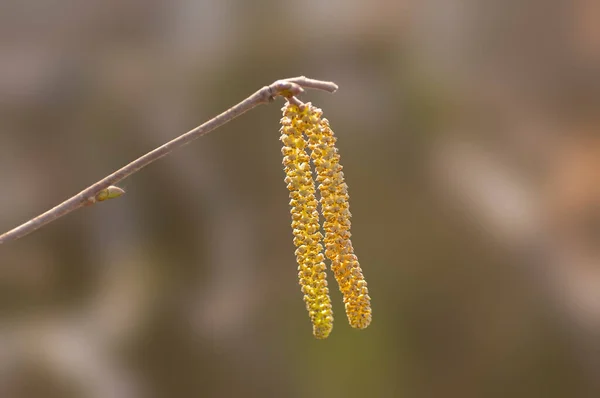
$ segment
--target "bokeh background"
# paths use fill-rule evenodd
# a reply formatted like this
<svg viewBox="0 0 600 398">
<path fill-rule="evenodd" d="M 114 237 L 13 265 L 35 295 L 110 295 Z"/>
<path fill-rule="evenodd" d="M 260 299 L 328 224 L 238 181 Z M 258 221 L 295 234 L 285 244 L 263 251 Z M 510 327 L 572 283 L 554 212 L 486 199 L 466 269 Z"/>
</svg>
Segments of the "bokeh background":
<svg viewBox="0 0 600 398">
<path fill-rule="evenodd" d="M 315 341 L 298 286 L 278 133 L 281 102 L 258 108 L 137 173 L 120 184 L 128 193 L 121 198 L 77 211 L 27 237 L 0 247 L 0 396 L 5 397 L 467 397 L 600 397 L 600 6 L 596 0 L 426 0 L 416 1 L 136 0 L 70 1 L 2 0 L 0 8 L 0 230 L 5 231 L 55 205 L 133 159 L 214 116 L 273 80 L 299 75 L 335 81 L 341 88 L 333 95 L 311 91 L 301 98 L 323 108 L 336 133 L 350 191 L 354 243 L 373 298 L 374 323 L 361 332 L 348 327 L 338 291 L 332 288 L 336 326 L 327 341 Z"/>
</svg>

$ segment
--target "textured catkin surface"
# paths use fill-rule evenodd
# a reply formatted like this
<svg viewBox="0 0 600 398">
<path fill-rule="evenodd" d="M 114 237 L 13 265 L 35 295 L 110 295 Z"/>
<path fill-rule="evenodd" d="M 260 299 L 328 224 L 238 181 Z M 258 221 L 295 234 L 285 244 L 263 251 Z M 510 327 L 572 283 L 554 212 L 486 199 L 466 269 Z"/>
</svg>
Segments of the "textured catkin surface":
<svg viewBox="0 0 600 398">
<path fill-rule="evenodd" d="M 372 316 L 367 285 L 350 239 L 350 218 L 348 189 L 345 183 L 335 138 L 327 120 L 322 118 L 322 111 L 308 103 L 300 106 L 287 103 L 283 109 L 283 114 L 281 132 L 283 163 L 286 176 L 285 181 L 290 192 L 292 223 L 300 283 L 309 315 L 313 324 L 313 332 L 317 338 L 325 338 L 331 331 L 333 319 L 324 263 L 325 255 L 331 262 L 331 267 L 343 297 L 346 312 L 350 325 L 355 328 L 364 329 L 370 324 Z M 315 168 L 320 196 L 320 210 L 324 219 L 323 225 L 324 235 L 320 232 L 318 205 L 310 157 Z M 323 254 L 322 240 L 326 249 Z M 308 148 L 311 154 L 306 153 Z"/>
<path fill-rule="evenodd" d="M 326 266 L 324 262 L 323 247 L 321 243 L 323 236 L 320 231 L 319 216 L 317 209 L 317 200 L 315 194 L 315 186 L 310 165 L 310 158 L 306 151 L 307 143 L 302 132 L 306 127 L 300 109 L 294 105 L 287 104 L 283 109 L 283 114 L 281 132 L 282 149 L 284 170 L 286 175 L 285 180 L 289 191 L 294 241 L 296 248 L 295 252 L 298 265 L 298 276 L 306 305 L 313 327 L 313 333 L 318 339 L 326 338 L 332 330 L 333 324 L 333 316 L 326 276 Z"/>
<path fill-rule="evenodd" d="M 322 118 L 322 110 L 307 103 L 307 111 L 303 116 L 309 127 L 304 131 L 308 138 L 311 155 L 316 171 L 319 185 L 321 208 L 324 219 L 323 228 L 325 232 L 325 254 L 331 262 L 331 268 L 342 292 L 346 312 L 350 325 L 355 328 L 364 329 L 371 323 L 372 314 L 367 285 L 350 238 L 351 216 L 349 209 L 349 201 L 348 188 L 345 182 L 335 137 L 327 119 Z"/>
</svg>

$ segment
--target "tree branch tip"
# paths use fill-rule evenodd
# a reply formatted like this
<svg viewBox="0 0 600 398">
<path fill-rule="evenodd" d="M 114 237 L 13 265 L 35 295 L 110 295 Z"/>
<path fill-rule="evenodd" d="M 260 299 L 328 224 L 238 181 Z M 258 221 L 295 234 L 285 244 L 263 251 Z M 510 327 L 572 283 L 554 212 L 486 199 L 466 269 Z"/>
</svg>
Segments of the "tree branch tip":
<svg viewBox="0 0 600 398">
<path fill-rule="evenodd" d="M 294 78 L 283 79 L 283 80 L 291 82 L 298 84 L 303 87 L 307 88 L 320 90 L 329 92 L 330 93 L 334 93 L 339 89 L 338 85 L 333 82 L 307 78 L 306 76 L 292 77 Z"/>
</svg>

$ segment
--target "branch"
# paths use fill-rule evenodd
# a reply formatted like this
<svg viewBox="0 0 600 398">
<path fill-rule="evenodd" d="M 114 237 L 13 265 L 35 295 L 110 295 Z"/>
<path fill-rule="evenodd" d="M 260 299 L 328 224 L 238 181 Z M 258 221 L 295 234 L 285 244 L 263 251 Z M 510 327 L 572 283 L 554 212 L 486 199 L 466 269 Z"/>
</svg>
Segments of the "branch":
<svg viewBox="0 0 600 398">
<path fill-rule="evenodd" d="M 293 78 L 279 80 L 260 89 L 246 99 L 210 120 L 186 133 L 149 152 L 109 175 L 53 208 L 15 228 L 5 233 L 0 236 L 0 244 L 20 238 L 61 217 L 81 207 L 119 196 L 124 192 L 113 185 L 173 151 L 225 124 L 258 105 L 271 102 L 278 96 L 289 98 L 304 93 L 304 88 L 322 90 L 332 93 L 338 89 L 337 85 L 331 82 L 315 80 L 302 76 Z"/>
</svg>

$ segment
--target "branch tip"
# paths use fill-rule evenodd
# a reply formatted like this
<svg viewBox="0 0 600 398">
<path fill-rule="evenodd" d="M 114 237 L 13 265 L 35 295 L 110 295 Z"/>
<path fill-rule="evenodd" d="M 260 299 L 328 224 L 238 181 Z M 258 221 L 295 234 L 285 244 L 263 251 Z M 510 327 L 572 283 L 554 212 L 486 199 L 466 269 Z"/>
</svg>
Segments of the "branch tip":
<svg viewBox="0 0 600 398">
<path fill-rule="evenodd" d="M 320 90 L 325 91 L 332 93 L 336 92 L 338 88 L 338 85 L 332 82 L 324 81 L 313 79 L 308 78 L 304 76 L 297 77 L 285 79 L 285 81 L 292 82 L 298 84 L 303 87 L 307 88 Z"/>
</svg>

